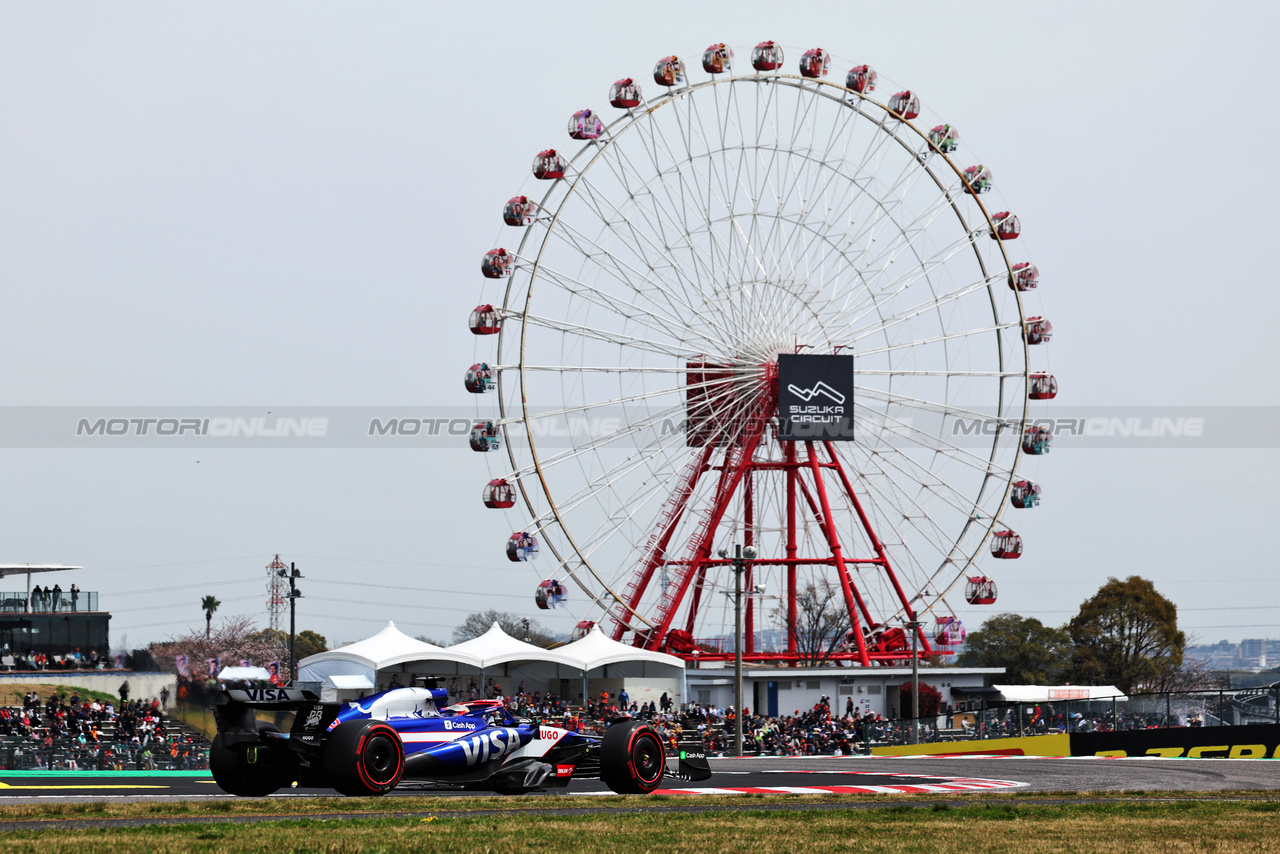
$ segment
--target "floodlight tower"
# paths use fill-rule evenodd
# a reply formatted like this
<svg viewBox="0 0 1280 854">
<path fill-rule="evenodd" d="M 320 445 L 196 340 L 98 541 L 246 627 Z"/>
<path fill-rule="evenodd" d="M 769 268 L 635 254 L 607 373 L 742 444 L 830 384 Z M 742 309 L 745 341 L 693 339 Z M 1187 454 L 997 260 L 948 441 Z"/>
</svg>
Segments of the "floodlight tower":
<svg viewBox="0 0 1280 854">
<path fill-rule="evenodd" d="M 280 631 L 284 610 L 289 599 L 288 594 L 288 583 L 287 576 L 289 567 L 277 554 L 272 562 L 266 566 L 268 578 L 267 585 L 268 598 L 267 603 L 269 615 L 269 628 L 274 631 Z"/>
</svg>

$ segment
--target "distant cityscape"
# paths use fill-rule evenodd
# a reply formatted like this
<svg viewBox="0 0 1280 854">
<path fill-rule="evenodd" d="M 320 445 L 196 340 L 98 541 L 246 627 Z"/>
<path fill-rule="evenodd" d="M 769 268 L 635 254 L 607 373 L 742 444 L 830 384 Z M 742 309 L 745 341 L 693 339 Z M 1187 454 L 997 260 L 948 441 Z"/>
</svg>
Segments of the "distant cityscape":
<svg viewBox="0 0 1280 854">
<path fill-rule="evenodd" d="M 1203 661 L 1210 670 L 1246 670 L 1261 671 L 1280 668 L 1280 639 L 1245 639 L 1239 643 L 1231 643 L 1224 640 L 1212 645 L 1187 646 L 1184 652 L 1184 659 L 1187 663 Z"/>
</svg>

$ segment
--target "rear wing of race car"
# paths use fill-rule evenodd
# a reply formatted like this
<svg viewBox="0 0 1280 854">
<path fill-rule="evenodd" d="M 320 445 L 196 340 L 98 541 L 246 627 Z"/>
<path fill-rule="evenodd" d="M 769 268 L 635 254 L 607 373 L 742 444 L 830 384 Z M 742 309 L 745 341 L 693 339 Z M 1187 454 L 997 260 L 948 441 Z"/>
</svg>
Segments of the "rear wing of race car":
<svg viewBox="0 0 1280 854">
<path fill-rule="evenodd" d="M 293 730 L 299 730 L 299 725 L 312 718 L 333 720 L 342 706 L 338 703 L 322 704 L 318 695 L 311 690 L 293 687 L 255 686 L 232 686 L 223 684 L 215 702 L 214 714 L 218 732 L 228 745 L 260 741 L 260 727 L 256 718 L 255 710 L 268 710 L 274 712 L 298 711 Z"/>
</svg>

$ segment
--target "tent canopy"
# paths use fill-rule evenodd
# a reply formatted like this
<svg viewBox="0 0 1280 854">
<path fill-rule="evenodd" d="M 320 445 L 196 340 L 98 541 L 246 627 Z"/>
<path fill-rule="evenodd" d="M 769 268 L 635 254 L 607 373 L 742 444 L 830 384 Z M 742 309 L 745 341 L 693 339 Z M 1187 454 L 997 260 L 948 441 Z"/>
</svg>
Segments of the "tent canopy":
<svg viewBox="0 0 1280 854">
<path fill-rule="evenodd" d="M 299 662 L 301 680 L 322 680 L 332 685 L 342 677 L 363 677 L 375 684 L 377 672 L 396 666 L 419 662 L 447 662 L 483 670 L 517 662 L 544 663 L 562 665 L 584 673 L 606 665 L 634 662 L 663 665 L 683 670 L 686 664 L 678 657 L 633 647 L 607 638 L 597 626 L 586 637 L 558 649 L 547 650 L 511 637 L 495 622 L 485 634 L 446 648 L 427 643 L 405 635 L 390 623 L 374 636 L 340 648 L 310 656 Z"/>
<path fill-rule="evenodd" d="M 321 681 L 333 686 L 335 677 L 344 676 L 364 677 L 371 685 L 376 684 L 376 674 L 380 670 L 410 661 L 447 661 L 469 665 L 478 668 L 482 666 L 479 660 L 465 653 L 452 653 L 444 648 L 407 636 L 396 628 L 392 621 L 376 635 L 346 646 L 307 657 L 299 661 L 299 679 Z"/>
<path fill-rule="evenodd" d="M 560 650 L 547 650 L 510 637 L 495 620 L 487 633 L 447 648 L 450 653 L 471 655 L 478 659 L 486 669 L 499 665 L 517 661 L 542 661 L 576 666 L 562 656 Z"/>
<path fill-rule="evenodd" d="M 1120 701 L 1127 701 L 1127 696 L 1114 686 L 1077 686 L 993 685 L 1001 694 L 1006 701 L 1020 703 L 1032 703 L 1055 702 L 1074 700 L 1102 700 L 1114 698 Z"/>
<path fill-rule="evenodd" d="M 668 665 L 682 670 L 686 667 L 684 660 L 672 655 L 642 649 L 616 641 L 606 636 L 597 624 L 585 637 L 554 651 L 574 667 L 584 670 L 590 670 L 605 665 L 631 661 L 640 661 Z"/>
<path fill-rule="evenodd" d="M 386 627 L 373 636 L 338 649 L 316 654 L 300 661 L 300 667 L 324 661 L 343 660 L 367 665 L 376 670 L 392 662 L 388 660 L 408 655 L 424 658 L 436 658 L 445 652 L 444 648 L 413 638 L 398 630 L 390 620 Z"/>
</svg>

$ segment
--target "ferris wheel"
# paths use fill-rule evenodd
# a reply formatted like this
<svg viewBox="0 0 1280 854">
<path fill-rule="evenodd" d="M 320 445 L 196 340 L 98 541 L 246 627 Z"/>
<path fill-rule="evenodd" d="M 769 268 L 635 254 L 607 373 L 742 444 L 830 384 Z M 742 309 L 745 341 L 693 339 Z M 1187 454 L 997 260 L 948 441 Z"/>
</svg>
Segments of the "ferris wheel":
<svg viewBox="0 0 1280 854">
<path fill-rule="evenodd" d="M 957 609 L 996 601 L 995 582 L 981 566 L 1022 556 L 1023 540 L 1002 517 L 1037 506 L 1041 490 L 1018 466 L 1049 449 L 1050 433 L 1031 424 L 1030 401 L 1054 398 L 1058 381 L 1042 367 L 1052 325 L 1023 307 L 1038 285 L 1038 269 L 1011 254 L 1022 225 L 1011 212 L 989 210 L 992 170 L 960 161 L 956 128 L 919 122 L 920 97 L 909 89 L 877 101 L 883 82 L 869 65 L 838 65 L 824 49 L 804 51 L 793 74 L 779 45 L 763 41 L 743 63 L 722 43 L 690 60 L 664 56 L 644 81 L 622 77 L 608 89 L 609 110 L 582 109 L 569 117 L 566 147 L 540 149 L 532 163 L 535 191 L 509 199 L 502 213 L 511 237 L 480 262 L 491 289 L 468 321 L 483 358 L 467 371 L 466 386 L 483 406 L 470 443 L 492 463 L 483 503 L 516 514 L 506 552 L 513 561 L 536 560 L 540 602 L 574 606 L 616 639 L 705 660 L 730 653 L 723 642 L 734 577 L 721 546 L 754 545 L 758 556 L 746 567 L 745 654 L 749 660 L 802 662 L 812 642 L 814 604 L 830 603 L 848 629 L 833 656 L 871 665 L 909 657 L 914 629 L 921 657 L 945 650 L 963 636 Z"/>
</svg>

